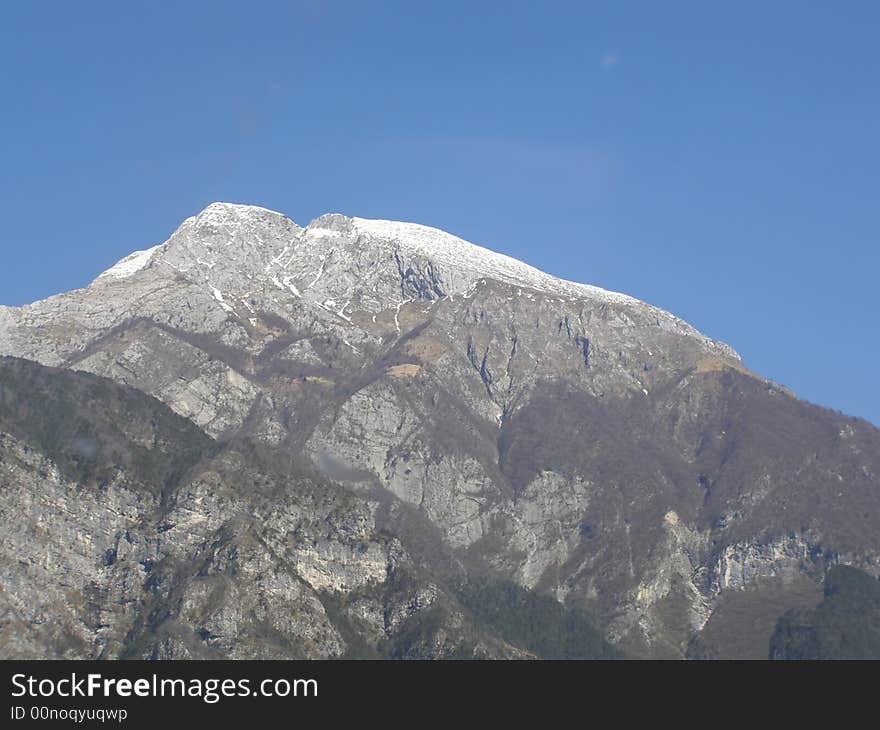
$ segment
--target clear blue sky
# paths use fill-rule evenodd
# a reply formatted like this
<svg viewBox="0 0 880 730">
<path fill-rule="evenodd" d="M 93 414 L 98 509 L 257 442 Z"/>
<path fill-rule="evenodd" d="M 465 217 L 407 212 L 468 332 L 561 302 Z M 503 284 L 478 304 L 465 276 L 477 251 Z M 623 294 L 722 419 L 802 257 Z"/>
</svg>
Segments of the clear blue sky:
<svg viewBox="0 0 880 730">
<path fill-rule="evenodd" d="M 520 258 L 555 274 L 629 293 L 672 311 L 739 350 L 748 366 L 791 387 L 803 397 L 880 423 L 878 307 L 880 126 L 879 2 L 738 2 L 345 2 L 76 2 L 5 3 L 0 14 L 0 247 L 0 303 L 19 304 L 79 286 L 128 252 L 163 241 L 182 219 L 214 200 L 253 203 L 283 211 L 302 224 L 323 212 L 422 221 Z"/>
</svg>

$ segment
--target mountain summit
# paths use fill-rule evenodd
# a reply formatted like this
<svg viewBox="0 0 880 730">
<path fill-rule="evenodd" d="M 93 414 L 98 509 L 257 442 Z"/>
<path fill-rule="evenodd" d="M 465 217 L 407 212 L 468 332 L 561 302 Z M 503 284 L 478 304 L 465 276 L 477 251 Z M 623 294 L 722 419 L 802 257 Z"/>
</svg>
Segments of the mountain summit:
<svg viewBox="0 0 880 730">
<path fill-rule="evenodd" d="M 839 564 L 880 572 L 880 433 L 868 424 L 808 404 L 746 368 L 733 349 L 698 332 L 674 315 L 625 295 L 552 277 L 526 264 L 425 225 L 323 215 L 303 228 L 282 214 L 254 206 L 215 203 L 183 222 L 165 243 L 129 255 L 83 288 L 22 307 L 0 307 L 0 460 L 0 509 L 7 518 L 0 556 L 0 608 L 10 617 L 0 641 L 3 656 L 302 657 L 337 656 L 766 656 L 776 620 L 788 609 L 809 609 L 821 602 L 825 570 Z M 552 635 L 522 626 L 545 625 Z"/>
<path fill-rule="evenodd" d="M 98 280 L 127 278 L 147 268 L 170 268 L 204 284 L 219 303 L 227 286 L 234 301 L 256 289 L 270 293 L 273 288 L 322 308 L 327 298 L 345 300 L 347 309 L 374 313 L 412 301 L 431 301 L 471 293 L 480 280 L 488 279 L 569 299 L 586 299 L 646 309 L 665 326 L 696 337 L 708 346 L 736 359 L 733 349 L 710 341 L 673 315 L 622 294 L 556 278 L 513 258 L 476 245 L 438 229 L 412 223 L 346 217 L 338 214 L 322 215 L 303 229 L 284 215 L 260 207 L 217 202 L 185 221 L 165 244 L 131 254 L 99 276 Z"/>
</svg>

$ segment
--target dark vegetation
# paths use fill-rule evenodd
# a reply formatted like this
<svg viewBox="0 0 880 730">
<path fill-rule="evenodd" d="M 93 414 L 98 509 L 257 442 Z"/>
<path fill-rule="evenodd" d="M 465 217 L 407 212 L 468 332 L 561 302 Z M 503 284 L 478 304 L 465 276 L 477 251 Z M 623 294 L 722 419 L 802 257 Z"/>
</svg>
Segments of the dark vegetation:
<svg viewBox="0 0 880 730">
<path fill-rule="evenodd" d="M 769 654 L 771 659 L 880 660 L 880 581 L 860 570 L 847 566 L 835 566 L 828 571 L 825 582 L 824 599 L 815 609 L 789 611 L 778 621 L 770 642 Z"/>
<path fill-rule="evenodd" d="M 578 609 L 564 607 L 550 596 L 527 590 L 511 582 L 489 580 L 485 581 L 468 581 L 461 586 L 458 592 L 459 599 L 480 621 L 490 626 L 504 640 L 533 654 L 539 659 L 622 659 L 619 652 L 607 642 L 593 626 L 588 616 Z"/>
<path fill-rule="evenodd" d="M 169 410 L 164 404 L 141 392 L 86 373 L 44 367 L 30 361 L 0 357 L 0 430 L 25 442 L 53 461 L 66 479 L 89 486 L 103 487 L 121 470 L 132 475 L 151 492 L 160 493 L 183 476 L 187 470 L 215 449 L 215 443 L 192 423 Z"/>
</svg>

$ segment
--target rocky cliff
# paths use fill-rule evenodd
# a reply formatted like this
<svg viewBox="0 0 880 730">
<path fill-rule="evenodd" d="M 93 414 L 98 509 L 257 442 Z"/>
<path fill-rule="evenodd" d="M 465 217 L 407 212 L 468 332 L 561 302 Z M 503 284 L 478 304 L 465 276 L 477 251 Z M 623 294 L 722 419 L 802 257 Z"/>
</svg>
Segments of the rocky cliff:
<svg viewBox="0 0 880 730">
<path fill-rule="evenodd" d="M 729 346 L 710 339 L 667 312 L 620 294 L 560 279 L 427 226 L 326 215 L 303 228 L 281 214 L 255 207 L 215 203 L 180 226 L 167 242 L 125 258 L 86 287 L 20 308 L 0 307 L 0 354 L 16 358 L 3 363 L 0 479 L 3 512 L 27 519 L 5 520 L 0 557 L 1 652 L 7 656 L 541 656 L 559 644 L 511 627 L 536 614 L 591 655 L 722 656 L 765 654 L 775 620 L 786 611 L 818 604 L 826 567 L 843 562 L 876 574 L 880 568 L 880 433 L 869 424 L 801 402 L 785 389 L 749 371 Z M 72 421 L 63 431 L 47 430 L 34 415 L 58 408 L 61 400 Z M 36 407 L 32 391 L 53 404 Z"/>
</svg>

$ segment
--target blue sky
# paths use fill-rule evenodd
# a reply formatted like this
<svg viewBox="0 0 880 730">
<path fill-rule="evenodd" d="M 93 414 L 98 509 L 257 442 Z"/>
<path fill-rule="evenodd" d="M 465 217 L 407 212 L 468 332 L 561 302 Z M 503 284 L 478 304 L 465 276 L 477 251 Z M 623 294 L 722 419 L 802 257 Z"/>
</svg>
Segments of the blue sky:
<svg viewBox="0 0 880 730">
<path fill-rule="evenodd" d="M 325 212 L 416 221 L 438 226 L 559 275 L 623 291 L 670 310 L 737 348 L 750 368 L 792 387 L 801 397 L 880 423 L 877 316 L 880 71 L 877 38 L 880 4 L 777 2 L 340 2 L 5 3 L 0 11 L 0 209 L 0 303 L 19 304 L 82 285 L 130 251 L 163 241 L 182 219 L 215 200 L 252 203 L 283 211 L 302 224 Z"/>
</svg>

